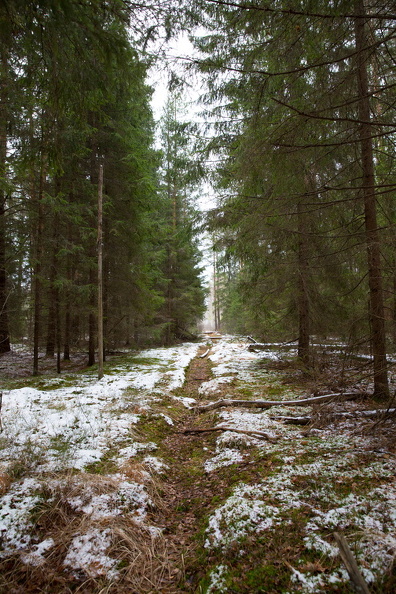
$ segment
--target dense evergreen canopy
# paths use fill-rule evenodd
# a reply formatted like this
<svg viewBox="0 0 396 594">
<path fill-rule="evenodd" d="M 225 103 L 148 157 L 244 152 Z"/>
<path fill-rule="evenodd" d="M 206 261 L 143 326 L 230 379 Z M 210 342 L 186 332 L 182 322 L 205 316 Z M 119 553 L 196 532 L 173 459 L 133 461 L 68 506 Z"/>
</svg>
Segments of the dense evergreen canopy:
<svg viewBox="0 0 396 594">
<path fill-rule="evenodd" d="M 57 353 L 59 369 L 61 348 L 68 359 L 72 348 L 87 346 L 90 364 L 94 363 L 96 344 L 97 213 L 98 173 L 101 164 L 104 171 L 104 306 L 105 344 L 109 349 L 125 344 L 170 341 L 180 336 L 174 329 L 177 313 L 163 317 L 169 298 L 169 286 L 173 286 L 173 299 L 189 303 L 189 314 L 183 313 L 184 333 L 192 332 L 202 312 L 204 297 L 190 217 L 186 210 L 185 224 L 178 237 L 179 249 L 196 254 L 182 259 L 183 271 L 176 270 L 169 279 L 166 252 L 169 241 L 169 210 L 173 205 L 163 186 L 161 168 L 162 152 L 154 149 L 154 124 L 150 107 L 151 91 L 146 82 L 150 61 L 144 53 L 144 44 L 157 28 L 169 28 L 172 8 L 118 1 L 82 2 L 75 0 L 52 2 L 43 0 L 35 2 L 0 2 L 1 48 L 1 129 L 0 246 L 1 352 L 9 351 L 10 343 L 26 339 L 34 344 L 34 373 L 38 373 L 39 350 L 45 346 L 48 357 Z"/>
<path fill-rule="evenodd" d="M 106 347 L 154 341 L 167 342 L 190 336 L 204 309 L 194 196 L 205 155 L 210 156 L 208 169 L 218 194 L 218 206 L 207 216 L 216 254 L 216 319 L 226 330 L 255 333 L 269 339 L 298 340 L 298 355 L 305 366 L 312 366 L 312 340 L 331 336 L 343 339 L 349 348 L 369 344 L 374 363 L 374 392 L 379 396 L 388 396 L 386 352 L 396 335 L 394 228 L 395 149 L 394 100 L 395 70 L 395 18 L 393 3 L 357 0 L 276 2 L 211 0 L 157 3 L 114 0 L 83 2 L 77 0 L 4 2 L 0 2 L 1 50 L 0 168 L 0 343 L 2 352 L 9 350 L 11 343 L 26 338 L 34 345 L 34 373 L 38 372 L 38 352 L 44 346 L 49 357 L 63 350 L 66 359 L 75 345 L 86 345 L 92 365 L 96 347 L 97 203 L 99 166 L 104 168 L 104 319 Z M 181 88 L 170 97 L 162 123 L 162 149 L 154 150 L 154 124 L 150 108 L 151 89 L 147 86 L 148 45 L 161 34 L 165 42 L 182 30 L 190 32 L 199 56 L 186 60 L 206 86 L 207 127 L 194 151 L 192 143 L 199 129 L 180 116 L 183 101 Z M 182 78 L 180 67 L 170 80 L 177 89 Z M 157 45 L 157 59 L 161 60 L 163 44 Z"/>
<path fill-rule="evenodd" d="M 217 238 L 217 248 L 224 254 L 223 317 L 227 329 L 247 332 L 255 330 L 264 338 L 298 339 L 299 356 L 306 365 L 311 365 L 310 337 L 336 336 L 345 339 L 350 347 L 360 341 L 369 341 L 374 361 L 375 393 L 388 395 L 385 355 L 386 328 L 390 334 L 395 325 L 394 300 L 393 216 L 389 209 L 395 187 L 395 127 L 394 123 L 395 27 L 393 3 L 351 2 L 233 2 L 210 0 L 202 3 L 195 16 L 208 33 L 195 39 L 202 56 L 198 66 L 209 81 L 206 102 L 214 104 L 217 117 L 209 150 L 221 160 L 215 174 L 221 198 L 217 209 L 210 215 L 210 224 Z"/>
</svg>

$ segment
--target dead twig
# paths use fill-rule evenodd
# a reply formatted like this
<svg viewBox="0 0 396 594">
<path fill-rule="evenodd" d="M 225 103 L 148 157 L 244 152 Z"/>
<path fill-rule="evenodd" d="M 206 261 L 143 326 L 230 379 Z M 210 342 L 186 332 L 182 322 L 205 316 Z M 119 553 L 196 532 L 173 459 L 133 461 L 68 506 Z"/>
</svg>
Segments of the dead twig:
<svg viewBox="0 0 396 594">
<path fill-rule="evenodd" d="M 340 556 L 346 568 L 352 583 L 356 592 L 363 594 L 370 594 L 368 587 L 360 571 L 355 558 L 352 553 L 344 536 L 340 533 L 334 531 L 333 535 L 339 549 Z"/>
</svg>

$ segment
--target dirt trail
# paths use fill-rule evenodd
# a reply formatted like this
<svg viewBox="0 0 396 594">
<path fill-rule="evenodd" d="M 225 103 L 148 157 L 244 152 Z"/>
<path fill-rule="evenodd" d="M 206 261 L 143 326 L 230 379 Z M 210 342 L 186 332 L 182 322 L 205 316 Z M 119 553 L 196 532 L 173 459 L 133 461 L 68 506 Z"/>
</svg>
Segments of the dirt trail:
<svg viewBox="0 0 396 594">
<path fill-rule="evenodd" d="M 203 531 L 203 523 L 208 514 L 215 506 L 212 502 L 216 490 L 219 486 L 219 481 L 209 474 L 203 473 L 203 459 L 210 456 L 214 450 L 215 436 L 194 436 L 182 434 L 183 429 L 202 425 L 202 420 L 186 408 L 184 413 L 178 417 L 171 435 L 167 436 L 160 445 L 161 454 L 169 466 L 165 479 L 161 487 L 161 507 L 153 516 L 153 523 L 161 527 L 167 544 L 170 567 L 169 572 L 163 579 L 163 592 L 195 591 L 199 580 L 202 576 L 196 555 L 197 545 L 197 535 Z M 211 365 L 207 358 L 203 359 L 199 356 L 208 350 L 203 346 L 190 364 L 183 389 L 183 395 L 200 400 L 199 388 L 202 383 L 211 379 Z"/>
</svg>

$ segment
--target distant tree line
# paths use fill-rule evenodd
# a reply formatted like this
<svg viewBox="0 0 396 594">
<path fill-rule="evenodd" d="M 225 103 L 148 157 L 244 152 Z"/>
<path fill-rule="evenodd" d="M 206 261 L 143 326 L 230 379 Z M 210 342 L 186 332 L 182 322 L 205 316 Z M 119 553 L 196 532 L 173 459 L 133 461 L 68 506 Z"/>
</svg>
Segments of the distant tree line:
<svg viewBox="0 0 396 594">
<path fill-rule="evenodd" d="M 33 373 L 39 373 L 39 353 L 43 348 L 47 355 L 69 360 L 72 349 L 87 349 L 89 365 L 94 363 L 96 349 L 97 205 L 99 167 L 103 165 L 104 325 L 105 348 L 154 342 L 167 343 L 190 336 L 204 309 L 204 292 L 200 278 L 199 253 L 196 241 L 196 214 L 189 198 L 190 183 L 176 162 L 182 154 L 185 172 L 189 166 L 188 148 L 178 130 L 177 111 L 166 117 L 163 125 L 168 141 L 162 150 L 153 150 L 154 124 L 150 107 L 151 90 L 146 83 L 148 62 L 141 50 L 156 26 L 167 27 L 165 6 L 109 0 L 88 2 L 76 0 L 3 0 L 0 4 L 0 52 L 1 68 L 0 91 L 0 353 L 6 353 L 14 342 L 27 341 L 34 349 Z"/>
</svg>

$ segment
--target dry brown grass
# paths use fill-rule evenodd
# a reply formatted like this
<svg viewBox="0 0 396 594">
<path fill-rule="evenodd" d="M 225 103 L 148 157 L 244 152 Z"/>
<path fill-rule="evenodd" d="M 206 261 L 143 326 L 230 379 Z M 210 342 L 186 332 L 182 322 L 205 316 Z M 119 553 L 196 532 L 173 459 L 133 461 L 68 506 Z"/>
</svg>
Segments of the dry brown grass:
<svg viewBox="0 0 396 594">
<path fill-rule="evenodd" d="M 42 483 L 42 502 L 35 512 L 35 530 L 38 541 L 52 538 L 55 544 L 41 557 L 33 557 L 30 563 L 28 555 L 21 553 L 12 555 L 0 562 L 0 591 L 12 594 L 35 592 L 51 593 L 86 592 L 99 593 L 112 592 L 145 593 L 158 591 L 165 592 L 173 590 L 164 588 L 164 584 L 171 584 L 174 576 L 173 565 L 169 558 L 169 545 L 160 531 L 143 524 L 131 509 L 117 515 L 102 517 L 76 510 L 70 502 L 77 499 L 84 504 L 89 502 L 93 495 L 104 495 L 116 492 L 121 478 L 82 473 L 46 476 Z M 114 560 L 114 566 L 118 571 L 109 579 L 106 567 L 99 561 L 92 561 L 74 570 L 63 563 L 74 538 L 93 531 L 106 532 L 109 545 L 105 555 Z M 126 464 L 125 472 L 130 480 L 148 485 L 150 500 L 157 499 L 156 492 L 158 488 L 154 479 L 150 479 L 141 464 L 136 464 Z"/>
</svg>

